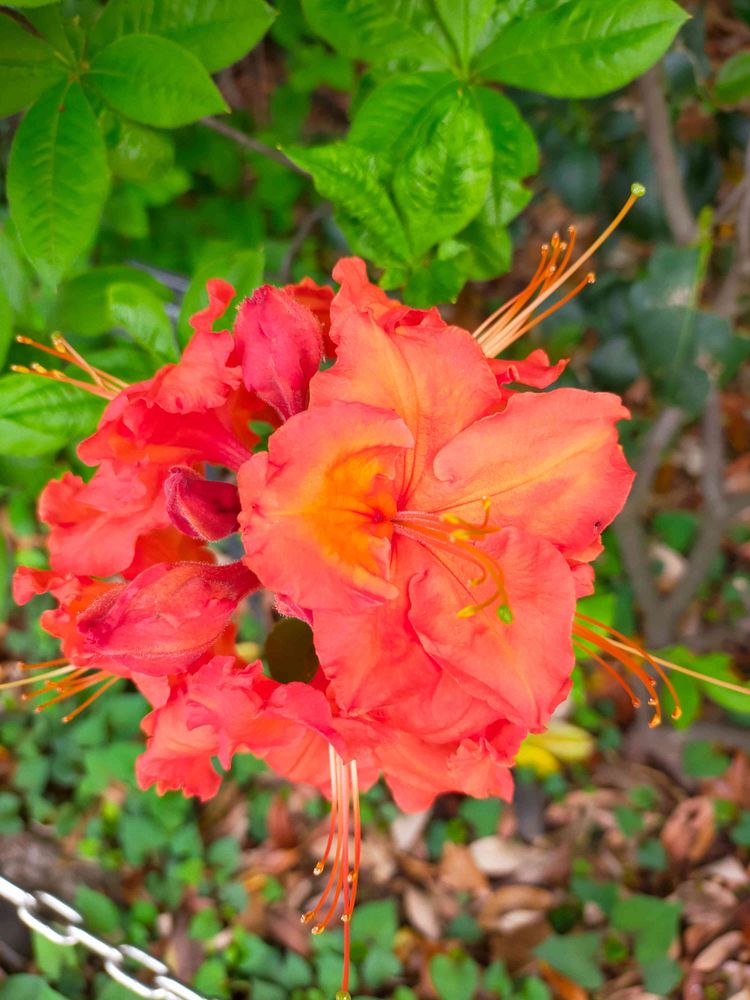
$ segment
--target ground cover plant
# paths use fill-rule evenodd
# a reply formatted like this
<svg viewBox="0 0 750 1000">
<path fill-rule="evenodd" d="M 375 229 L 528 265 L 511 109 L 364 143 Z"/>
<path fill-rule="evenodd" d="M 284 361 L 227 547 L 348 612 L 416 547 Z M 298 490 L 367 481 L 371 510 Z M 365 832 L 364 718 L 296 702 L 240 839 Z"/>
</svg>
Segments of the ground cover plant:
<svg viewBox="0 0 750 1000">
<path fill-rule="evenodd" d="M 747 299 L 750 240 L 749 11 L 745 4 L 502 0 L 400 2 L 219 0 L 213 3 L 67 0 L 0 7 L 0 104 L 6 204 L 0 236 L 0 475 L 3 490 L 4 670 L 0 684 L 0 875 L 73 901 L 94 933 L 148 948 L 197 990 L 214 997 L 533 997 L 742 996 L 749 987 L 747 898 L 750 809 L 746 686 L 750 525 Z M 81 952 L 26 934 L 9 907 L 0 909 L 0 997 L 130 995 Z M 333 863 L 327 891 L 311 871 Z"/>
</svg>

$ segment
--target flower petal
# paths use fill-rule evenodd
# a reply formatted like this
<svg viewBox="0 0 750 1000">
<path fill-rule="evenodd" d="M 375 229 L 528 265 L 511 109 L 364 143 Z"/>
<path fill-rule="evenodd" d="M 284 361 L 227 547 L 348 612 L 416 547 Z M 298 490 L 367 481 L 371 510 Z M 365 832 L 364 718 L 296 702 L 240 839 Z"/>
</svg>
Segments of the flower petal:
<svg viewBox="0 0 750 1000">
<path fill-rule="evenodd" d="M 234 328 L 237 349 L 240 356 L 245 387 L 276 409 L 282 419 L 287 419 L 307 406 L 310 380 L 318 370 L 322 356 L 323 344 L 320 324 L 310 310 L 282 290 L 266 285 L 257 289 L 253 295 L 242 302 Z"/>
<path fill-rule="evenodd" d="M 616 422 L 629 415 L 617 396 L 571 389 L 561 389 L 541 394 L 523 393 L 512 396 L 503 412 L 486 417 L 455 437 L 435 458 L 434 469 L 437 482 L 430 498 L 431 510 L 457 511 L 467 507 L 466 517 L 480 511 L 479 504 L 484 496 L 491 498 L 490 522 L 500 525 L 516 525 L 551 542 L 572 559 L 589 560 L 595 553 L 600 534 L 622 508 L 634 476 L 617 442 Z"/>
<path fill-rule="evenodd" d="M 387 578 L 392 529 L 388 519 L 395 513 L 396 471 L 405 450 L 412 445 L 412 436 L 402 420 L 391 412 L 364 405 L 335 403 L 297 414 L 270 437 L 268 453 L 259 453 L 241 468 L 238 480 L 243 509 L 240 518 L 248 564 L 259 574 L 265 586 L 280 592 L 304 608 L 315 607 L 343 608 L 365 604 L 395 596 L 395 589 Z"/>
<path fill-rule="evenodd" d="M 426 650 L 466 692 L 494 709 L 498 716 L 533 731 L 542 727 L 568 690 L 573 662 L 571 629 L 575 605 L 573 580 L 567 563 L 551 544 L 510 527 L 489 538 L 482 549 L 498 563 L 504 579 L 507 603 L 513 615 L 510 623 L 499 620 L 496 601 L 469 617 L 457 617 L 457 612 L 485 596 L 465 582 L 472 571 L 460 557 L 437 553 L 430 571 L 410 582 L 410 620 Z"/>
</svg>

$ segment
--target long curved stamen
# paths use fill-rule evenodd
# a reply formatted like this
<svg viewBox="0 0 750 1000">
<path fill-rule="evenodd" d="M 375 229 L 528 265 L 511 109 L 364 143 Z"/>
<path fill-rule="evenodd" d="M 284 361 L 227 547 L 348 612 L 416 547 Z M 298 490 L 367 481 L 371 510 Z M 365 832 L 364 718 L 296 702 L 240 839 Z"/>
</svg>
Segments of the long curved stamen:
<svg viewBox="0 0 750 1000">
<path fill-rule="evenodd" d="M 622 664 L 624 668 L 634 674 L 647 690 L 649 696 L 648 702 L 654 709 L 654 714 L 649 724 L 652 728 L 660 724 L 662 716 L 660 703 L 655 681 L 632 656 L 630 650 L 615 647 L 608 638 L 574 621 L 573 628 L 573 635 L 597 648 Z"/>
<path fill-rule="evenodd" d="M 27 676 L 11 681 L 0 683 L 0 690 L 13 689 L 19 688 L 34 684 L 71 673 L 78 668 L 71 665 L 65 665 L 53 670 L 50 670 L 43 674 L 34 676 Z M 31 665 L 19 664 L 19 669 L 28 669 L 39 666 L 40 667 L 59 662 L 65 664 L 65 660 L 59 661 L 49 661 L 44 664 L 35 664 Z"/>
<path fill-rule="evenodd" d="M 27 367 L 22 365 L 12 365 L 11 370 L 20 374 L 31 374 L 84 389 L 90 393 L 106 399 L 112 399 L 127 386 L 125 382 L 91 365 L 59 334 L 52 335 L 53 347 L 48 347 L 24 335 L 16 336 L 17 342 L 34 348 L 78 368 L 91 378 L 92 384 L 72 377 L 57 369 L 48 369 L 36 362 Z"/>
<path fill-rule="evenodd" d="M 642 657 L 654 670 L 666 686 L 673 700 L 675 707 L 673 713 L 673 718 L 678 719 L 681 714 L 681 709 L 679 697 L 669 677 L 653 657 L 644 649 L 637 644 L 629 637 L 614 628 L 604 625 L 596 620 L 578 612 L 577 615 L 578 619 L 603 630 L 616 639 L 625 644 L 630 653 Z"/>
<path fill-rule="evenodd" d="M 483 498 L 484 518 L 479 524 L 466 520 L 452 513 L 438 515 L 402 510 L 393 520 L 394 527 L 402 533 L 419 541 L 424 542 L 462 558 L 479 570 L 479 575 L 468 580 L 467 585 L 473 587 L 479 586 L 490 578 L 496 588 L 485 600 L 467 605 L 457 611 L 457 617 L 462 618 L 472 617 L 482 610 L 496 605 L 498 617 L 505 623 L 512 621 L 512 614 L 509 605 L 504 576 L 501 568 L 495 559 L 473 542 L 498 531 L 500 527 L 488 523 L 490 504 L 489 498 Z"/>
<path fill-rule="evenodd" d="M 573 291 L 543 313 L 532 319 L 532 314 L 574 274 L 578 271 L 612 233 L 645 190 L 640 184 L 633 184 L 629 198 L 613 220 L 585 252 L 571 266 L 570 261 L 576 236 L 574 227 L 570 227 L 569 238 L 565 251 L 558 266 L 557 258 L 563 245 L 556 233 L 551 242 L 552 252 L 547 244 L 543 245 L 540 264 L 526 289 L 490 317 L 475 331 L 474 335 L 486 356 L 493 357 L 542 320 L 568 301 L 593 279 L 589 276 Z"/>
<path fill-rule="evenodd" d="M 574 638 L 572 643 L 587 656 L 596 661 L 618 684 L 623 689 L 630 699 L 633 708 L 638 709 L 641 705 L 641 701 L 623 676 L 616 671 L 612 665 L 601 656 L 592 650 L 582 642 Z"/>
<path fill-rule="evenodd" d="M 323 933 L 333 917 L 339 901 L 343 897 L 343 910 L 341 919 L 344 924 L 344 957 L 341 990 L 336 993 L 337 1000 L 351 1000 L 348 988 L 350 965 L 350 923 L 355 903 L 358 882 L 361 846 L 361 823 L 359 805 L 359 795 L 356 762 L 345 763 L 332 747 L 328 749 L 331 775 L 332 803 L 332 824 L 330 829 L 336 831 L 336 844 L 332 869 L 322 893 L 315 907 L 301 916 L 301 923 L 308 923 L 315 920 L 328 903 L 325 914 L 317 919 L 311 930 L 315 935 Z M 349 865 L 349 835 L 350 807 L 352 811 L 354 835 L 354 864 L 351 871 Z M 315 864 L 314 873 L 319 875 L 330 852 L 332 835 L 329 831 L 329 837 L 322 861 Z"/>
<path fill-rule="evenodd" d="M 32 685 L 41 684 L 35 691 L 24 690 L 21 694 L 21 701 L 29 701 L 52 694 L 52 698 L 36 706 L 35 711 L 39 712 L 52 705 L 68 699 L 96 685 L 102 685 L 93 694 L 61 720 L 66 724 L 83 711 L 121 678 L 91 667 L 81 667 L 70 664 L 62 657 L 54 660 L 30 664 L 18 663 L 17 668 L 25 671 L 49 667 L 55 667 L 40 674 L 29 675 L 0 684 L 0 690 L 27 688 Z"/>
<path fill-rule="evenodd" d="M 660 666 L 713 685 L 735 693 L 750 696 L 750 686 L 737 684 L 718 678 L 714 678 L 660 657 L 649 653 L 649 659 Z M 612 645 L 625 649 L 632 648 L 623 643 L 610 639 Z"/>
<path fill-rule="evenodd" d="M 335 769 L 336 765 L 335 760 L 335 751 L 332 745 L 329 745 L 329 765 L 331 776 L 331 805 L 328 837 L 322 857 L 316 864 L 313 871 L 316 876 L 320 875 L 324 871 L 331 849 L 336 828 L 337 804 L 337 794 L 336 783 L 334 779 Z"/>
</svg>

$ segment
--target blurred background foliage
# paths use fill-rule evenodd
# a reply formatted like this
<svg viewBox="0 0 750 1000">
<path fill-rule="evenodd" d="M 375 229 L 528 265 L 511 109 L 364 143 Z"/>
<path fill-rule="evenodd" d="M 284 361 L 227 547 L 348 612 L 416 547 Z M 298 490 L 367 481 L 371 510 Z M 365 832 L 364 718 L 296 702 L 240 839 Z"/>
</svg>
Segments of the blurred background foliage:
<svg viewBox="0 0 750 1000">
<path fill-rule="evenodd" d="M 747 320 L 750 244 L 750 6 L 746 0 L 345 0 L 65 0 L 0 6 L 0 221 L 0 357 L 5 365 L 31 363 L 18 334 L 45 341 L 58 330 L 94 364 L 132 383 L 174 358 L 190 334 L 187 317 L 203 304 L 206 278 L 224 277 L 244 296 L 263 281 L 327 280 L 336 258 L 351 251 L 365 256 L 381 283 L 418 307 L 440 304 L 452 320 L 470 329 L 531 278 L 542 242 L 575 220 L 583 246 L 614 216 L 636 179 L 649 190 L 598 256 L 598 281 L 513 348 L 520 357 L 536 346 L 571 360 L 561 383 L 622 393 L 634 416 L 622 433 L 640 483 L 597 565 L 598 590 L 583 609 L 701 675 L 736 682 L 750 673 L 750 418 Z M 363 895 L 353 926 L 356 995 L 449 1000 L 667 996 L 694 988 L 715 999 L 746 995 L 750 917 L 750 708 L 744 696 L 685 675 L 676 677 L 684 718 L 655 732 L 609 679 L 581 661 L 567 719 L 523 747 L 513 805 L 445 796 L 423 817 L 402 818 L 379 786 L 366 796 Z M 157 950 L 181 976 L 211 997 L 310 1000 L 330 996 L 337 988 L 342 942 L 336 931 L 311 939 L 299 924 L 326 805 L 303 789 L 288 790 L 251 757 L 238 761 L 217 799 L 206 805 L 135 790 L 131 767 L 140 747 L 141 696 L 123 689 L 98 702 L 69 728 L 55 706 L 37 716 L 10 693 L 0 692 L 0 872 L 75 901 L 93 932 Z M 62 383 L 11 373 L 0 376 L 0 632 L 7 659 L 43 660 L 57 651 L 36 623 L 43 599 L 21 611 L 11 605 L 8 584 L 13 566 L 46 564 L 34 502 L 44 482 L 69 467 L 86 476 L 74 447 L 97 424 L 101 402 Z M 73 952 L 27 937 L 0 907 L 0 1000 L 90 996 L 119 1000 L 128 994 Z M 261 638 L 249 610 L 240 625 L 245 642 Z"/>
</svg>

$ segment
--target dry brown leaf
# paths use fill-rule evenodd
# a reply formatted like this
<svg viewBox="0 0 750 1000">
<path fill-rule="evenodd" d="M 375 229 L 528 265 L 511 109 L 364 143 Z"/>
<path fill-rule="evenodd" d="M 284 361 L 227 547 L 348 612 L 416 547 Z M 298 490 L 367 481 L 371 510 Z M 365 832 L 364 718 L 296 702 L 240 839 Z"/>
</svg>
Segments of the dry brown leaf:
<svg viewBox="0 0 750 1000">
<path fill-rule="evenodd" d="M 714 807 L 712 799 L 706 796 L 695 796 L 681 802 L 672 813 L 666 822 L 661 834 L 661 841 L 670 858 L 677 863 L 700 861 L 708 852 L 714 840 L 716 832 Z"/>
<path fill-rule="evenodd" d="M 396 850 L 407 853 L 413 850 L 421 839 L 431 815 L 431 810 L 426 810 L 421 812 L 401 815 L 391 823 L 390 829 L 392 841 Z"/>
<path fill-rule="evenodd" d="M 512 876 L 525 883 L 544 883 L 549 882 L 556 884 L 566 877 L 569 865 L 570 848 L 565 844 L 547 848 L 503 840 L 495 835 L 476 840 L 469 847 L 470 852 L 480 871 L 487 875 L 495 877 Z"/>
<path fill-rule="evenodd" d="M 405 913 L 411 925 L 428 939 L 437 940 L 441 937 L 441 926 L 432 900 L 428 894 L 410 885 L 405 890 L 403 898 Z"/>
<path fill-rule="evenodd" d="M 717 938 L 697 956 L 693 963 L 693 969 L 702 972 L 711 972 L 717 969 L 743 945 L 743 936 L 740 931 L 734 930 L 726 933 Z"/>
<path fill-rule="evenodd" d="M 457 891 L 465 891 L 475 893 L 485 893 L 488 888 L 488 880 L 477 865 L 472 855 L 466 846 L 447 841 L 444 846 L 439 868 L 440 879 L 447 885 Z"/>
</svg>

